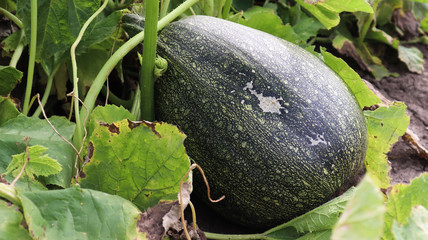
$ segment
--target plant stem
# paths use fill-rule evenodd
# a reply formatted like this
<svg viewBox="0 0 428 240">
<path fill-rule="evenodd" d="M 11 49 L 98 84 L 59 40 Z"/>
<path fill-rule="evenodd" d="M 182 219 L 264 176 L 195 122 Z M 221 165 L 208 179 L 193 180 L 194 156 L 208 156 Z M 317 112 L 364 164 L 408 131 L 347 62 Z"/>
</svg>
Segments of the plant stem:
<svg viewBox="0 0 428 240">
<path fill-rule="evenodd" d="M 5 199 L 20 207 L 22 206 L 21 202 L 17 195 L 17 193 L 14 187 L 3 183 L 0 183 L 0 197 Z"/>
<path fill-rule="evenodd" d="M 209 239 L 226 240 L 234 239 L 235 240 L 244 240 L 263 239 L 268 239 L 267 237 L 262 234 L 221 234 L 206 232 L 204 232 L 205 236 Z"/>
<path fill-rule="evenodd" d="M 38 5 L 37 0 L 31 0 L 31 22 L 30 26 L 31 26 L 30 40 L 29 59 L 27 75 L 27 83 L 25 97 L 24 99 L 23 112 L 24 115 L 27 115 L 29 110 L 29 103 L 31 95 L 33 79 L 35 63 L 36 52 L 37 40 L 37 9 Z"/>
<path fill-rule="evenodd" d="M 24 29 L 19 30 L 21 31 L 19 42 L 12 56 L 10 61 L 9 66 L 16 68 L 16 66 L 22 54 L 23 50 L 25 46 L 24 43 L 24 39 L 25 33 Z"/>
<path fill-rule="evenodd" d="M 83 137 L 82 133 L 83 131 L 83 124 L 78 124 L 81 123 L 79 108 L 79 102 L 78 85 L 77 68 L 77 64 L 75 55 L 75 51 L 85 32 L 90 23 L 103 11 L 107 4 L 109 0 L 105 0 L 102 6 L 85 22 L 80 31 L 75 41 L 71 47 L 70 51 L 73 74 L 73 89 L 74 103 L 75 119 L 77 124 L 76 129 L 75 135 L 74 135 L 73 139 L 75 146 L 81 146 Z"/>
<path fill-rule="evenodd" d="M 14 15 L 5 9 L 1 7 L 0 8 L 0 13 L 1 13 L 11 20 L 12 21 L 21 29 L 23 29 L 23 24 L 20 19 L 19 19 Z"/>
<path fill-rule="evenodd" d="M 134 95 L 135 95 L 133 91 L 129 100 L 124 100 L 118 97 L 113 93 L 111 91 L 108 93 L 109 97 L 108 101 L 116 105 L 122 106 L 128 109 L 130 109 L 132 106 Z M 104 96 L 105 95 L 106 97 L 107 93 L 107 87 L 104 85 L 101 90 Z"/>
<path fill-rule="evenodd" d="M 170 1 L 171 0 L 163 0 L 163 4 L 161 9 L 160 12 L 159 19 L 163 18 L 167 13 L 169 7 Z"/>
<path fill-rule="evenodd" d="M 223 19 L 227 19 L 229 16 L 231 6 L 232 2 L 232 0 L 226 0 L 222 11 L 222 17 Z"/>
<path fill-rule="evenodd" d="M 48 77 L 47 84 L 45 88 L 41 102 L 42 106 L 39 105 L 35 112 L 34 111 L 33 117 L 37 117 L 41 114 L 42 110 L 42 107 L 44 107 L 50 94 L 54 77 L 55 77 L 56 73 L 61 65 L 61 63 L 54 63 L 56 64 L 53 70 Z"/>
<path fill-rule="evenodd" d="M 159 0 L 146 0 L 145 3 L 146 19 L 145 23 L 144 32 L 145 38 L 143 48 L 143 60 L 140 73 L 141 107 L 141 118 L 148 121 L 154 121 L 154 70 L 156 54 L 157 34 L 157 29 L 159 6 Z"/>
<path fill-rule="evenodd" d="M 106 79 L 118 62 L 144 39 L 144 30 L 130 39 L 126 42 L 118 49 L 115 52 L 106 62 L 97 75 L 92 84 L 85 98 L 84 102 L 89 112 L 91 112 L 94 107 L 96 99 L 103 86 Z M 157 27 L 158 31 L 165 27 L 169 23 L 188 9 L 199 0 L 187 0 L 160 20 L 159 21 Z M 82 108 L 80 113 L 82 116 L 86 114 L 86 110 Z"/>
</svg>

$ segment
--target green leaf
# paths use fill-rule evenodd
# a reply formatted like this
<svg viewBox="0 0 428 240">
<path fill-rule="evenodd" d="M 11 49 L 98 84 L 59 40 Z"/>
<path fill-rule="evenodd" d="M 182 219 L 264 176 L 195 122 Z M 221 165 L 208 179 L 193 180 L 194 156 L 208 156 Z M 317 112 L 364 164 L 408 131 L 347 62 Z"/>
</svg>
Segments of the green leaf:
<svg viewBox="0 0 428 240">
<path fill-rule="evenodd" d="M 38 3 L 38 19 L 37 48 L 36 59 L 40 61 L 44 59 L 48 59 L 55 55 L 68 55 L 68 51 L 70 47 L 74 42 L 79 33 L 82 26 L 87 20 L 100 6 L 100 0 L 91 1 L 73 0 L 59 0 L 55 1 L 41 0 Z M 88 27 L 76 51 L 78 53 L 82 53 L 93 44 L 100 42 L 106 39 L 114 33 L 122 15 L 121 11 L 116 11 L 107 16 L 100 14 Z M 30 2 L 23 0 L 17 0 L 18 7 L 17 14 L 22 20 L 25 27 L 26 36 L 30 36 Z"/>
<path fill-rule="evenodd" d="M 381 30 L 374 27 L 367 32 L 366 39 L 374 40 L 390 46 L 396 49 L 398 48 L 399 44 L 399 40 L 392 37 L 384 31 Z"/>
<path fill-rule="evenodd" d="M 338 240 L 343 239 L 350 240 L 372 240 L 379 239 L 383 232 L 385 208 L 383 204 L 383 195 L 377 187 L 373 180 L 367 175 L 357 187 L 354 195 L 348 202 L 342 215 L 333 229 L 331 240 Z"/>
<path fill-rule="evenodd" d="M 108 51 L 98 48 L 89 48 L 85 53 L 81 54 L 76 57 L 77 67 L 77 71 L 79 82 L 79 92 L 85 96 L 88 88 L 89 89 L 93 81 L 104 64 L 108 59 L 110 55 Z"/>
<path fill-rule="evenodd" d="M 373 10 L 370 5 L 364 0 L 340 0 L 318 1 L 314 1 L 296 0 L 299 4 L 313 15 L 328 29 L 330 29 L 338 25 L 340 21 L 339 13 L 346 11 L 347 12 L 354 12 L 359 11 L 363 12 L 372 13 Z"/>
<path fill-rule="evenodd" d="M 428 12 L 425 17 L 421 20 L 420 25 L 423 30 L 427 33 L 428 33 Z"/>
<path fill-rule="evenodd" d="M 303 12 L 302 11 L 300 15 L 300 19 L 293 27 L 293 29 L 296 34 L 300 36 L 300 39 L 304 42 L 306 42 L 309 38 L 314 37 L 318 34 L 319 29 L 324 29 L 324 27 L 320 22 L 313 18 L 308 16 Z"/>
<path fill-rule="evenodd" d="M 382 65 L 382 61 L 377 57 L 373 55 L 370 49 L 366 43 L 359 45 L 356 43 L 357 39 L 354 39 L 348 29 L 342 24 L 339 24 L 339 29 L 336 33 L 336 35 L 332 42 L 333 46 L 337 49 L 339 53 L 345 55 L 354 59 L 360 67 L 364 70 L 370 71 L 377 80 L 379 80 L 385 77 L 393 74 L 388 71 L 388 69 Z"/>
<path fill-rule="evenodd" d="M 394 222 L 401 225 L 409 222 L 409 218 L 411 214 L 413 208 L 419 205 L 424 207 L 426 210 L 428 207 L 428 173 L 424 173 L 418 177 L 412 180 L 409 185 L 401 184 L 397 184 L 393 186 L 389 196 L 389 199 L 386 205 L 387 211 L 385 217 L 385 229 L 383 239 L 394 239 L 393 234 L 393 226 Z"/>
<path fill-rule="evenodd" d="M 392 15 L 395 10 L 399 8 L 402 8 L 403 4 L 403 0 L 380 0 L 378 4 L 375 14 L 376 23 L 380 26 L 382 26 L 390 22 L 391 20 Z"/>
<path fill-rule="evenodd" d="M 17 239 L 21 240 L 32 239 L 27 231 L 22 224 L 21 225 L 23 217 L 18 207 L 12 204 L 9 204 L 4 201 L 0 199 L 0 233 L 1 239 Z"/>
<path fill-rule="evenodd" d="M 395 239 L 400 240 L 424 240 L 428 239 L 428 211 L 422 206 L 417 206 L 412 209 L 410 217 L 408 219 L 406 224 L 401 225 L 394 221 L 393 228 L 393 232 Z"/>
<path fill-rule="evenodd" d="M 12 155 L 12 160 L 6 170 L 5 176 L 10 173 L 15 177 L 18 175 L 25 163 L 27 157 L 28 157 L 28 161 L 25 167 L 25 174 L 26 174 L 33 178 L 33 175 L 40 176 L 47 176 L 51 175 L 58 174 L 62 169 L 61 165 L 55 160 L 51 158 L 46 154 L 44 154 L 46 151 L 48 149 L 39 145 L 35 145 L 27 148 L 23 153 Z"/>
<path fill-rule="evenodd" d="M 392 145 L 397 141 L 399 137 L 403 135 L 408 127 L 410 118 L 406 114 L 406 104 L 399 102 L 397 102 L 387 107 L 381 107 L 373 111 L 363 111 L 366 119 L 368 130 L 369 139 L 367 152 L 366 156 L 365 165 L 367 172 L 372 178 L 378 187 L 386 189 L 390 186 L 390 178 L 388 174 L 389 166 L 386 153 L 388 153 Z"/>
<path fill-rule="evenodd" d="M 11 98 L 4 97 L 0 96 L 0 126 L 4 123 L 11 119 L 12 119 L 18 116 L 20 113 L 17 108 L 15 104 Z"/>
<path fill-rule="evenodd" d="M 57 160 L 62 167 L 61 173 L 47 177 L 48 178 L 42 177 L 41 178 L 45 184 L 54 184 L 63 187 L 68 187 L 72 176 L 74 167 L 74 151 L 71 146 L 58 136 L 47 122 L 44 120 L 36 118 L 30 118 L 20 114 L 18 117 L 10 120 L 1 126 L 0 127 L 0 138 L 4 145 L 8 146 L 8 152 L 12 154 L 4 158 L 0 159 L 0 166 L 6 164 L 6 167 L 12 159 L 11 155 L 21 153 L 25 148 L 24 137 L 29 137 L 28 146 L 39 145 L 49 148 L 46 152 L 49 156 Z M 63 117 L 51 117 L 50 120 L 52 124 L 63 137 L 70 142 L 74 133 L 75 125 Z"/>
<path fill-rule="evenodd" d="M 410 48 L 402 46 L 403 45 L 398 45 L 398 56 L 400 60 L 406 64 L 408 69 L 412 72 L 414 72 L 420 74 L 424 71 L 424 59 L 423 55 L 421 51 L 415 47 L 410 47 Z"/>
<path fill-rule="evenodd" d="M 94 189 L 121 196 L 137 205 L 140 209 L 144 210 L 156 204 L 160 201 L 176 199 L 180 180 L 189 168 L 190 162 L 183 145 L 185 135 L 174 126 L 164 123 L 132 122 L 127 119 L 110 124 L 102 123 L 94 130 L 90 139 L 89 162 L 84 166 L 83 171 L 85 175 L 80 181 L 82 187 Z"/>
<path fill-rule="evenodd" d="M 137 226 L 137 222 L 140 218 L 141 213 L 133 204 L 118 196 L 114 196 L 93 190 L 81 189 L 77 185 L 67 189 L 46 191 L 34 193 L 21 193 L 20 196 L 22 202 L 25 218 L 27 222 L 29 230 L 35 239 L 97 239 L 145 239 L 144 234 L 140 232 Z"/>
<path fill-rule="evenodd" d="M 57 53 L 63 53 L 69 50 L 70 46 L 73 44 L 81 28 L 86 21 L 100 6 L 100 0 L 89 1 L 75 0 L 58 0 L 54 1 L 46 0 L 38 0 L 38 7 L 37 32 L 37 46 L 36 59 L 38 60 L 47 59 Z M 30 36 L 30 22 L 31 12 L 30 1 L 24 0 L 17 0 L 17 15 L 22 19 L 25 29 L 26 36 Z"/>
<path fill-rule="evenodd" d="M 12 12 L 16 10 L 16 4 L 14 0 L 1 0 L 0 3 L 0 7 L 1 7 L 9 11 L 10 12 Z"/>
<path fill-rule="evenodd" d="M 269 8 L 265 8 L 257 6 L 254 6 L 244 13 L 245 20 L 242 18 L 238 20 L 238 23 L 252 28 L 257 29 L 281 38 L 293 43 L 298 44 L 306 42 L 308 36 L 307 33 L 302 34 L 302 36 L 298 35 L 290 24 L 284 25 L 280 17 L 275 14 L 273 10 Z"/>
<path fill-rule="evenodd" d="M 341 59 L 336 57 L 330 53 L 323 51 L 321 53 L 323 57 L 324 62 L 338 74 L 342 78 L 356 98 L 359 104 L 360 108 L 368 107 L 377 104 L 381 103 L 381 101 L 367 86 L 361 79 L 359 75 L 351 68 L 349 66 L 345 61 Z"/>
<path fill-rule="evenodd" d="M 254 2 L 254 0 L 233 0 L 233 6 L 234 6 L 236 10 L 241 11 L 239 10 L 244 10 L 244 11 L 253 6 Z"/>
<path fill-rule="evenodd" d="M 87 125 L 88 136 L 91 136 L 94 129 L 100 125 L 100 122 L 104 123 L 111 124 L 114 122 L 119 121 L 124 119 L 128 119 L 132 121 L 136 120 L 134 116 L 127 110 L 123 107 L 121 106 L 119 107 L 115 105 L 108 105 L 110 104 L 103 106 L 97 106 L 92 112 L 90 116 L 90 120 L 87 124 L 86 127 Z"/>
<path fill-rule="evenodd" d="M 20 41 L 21 35 L 21 29 L 18 30 L 10 35 L 1 42 L 3 54 L 3 56 L 12 56 L 13 51 L 15 50 L 18 45 Z M 25 36 L 23 40 L 24 42 L 25 40 Z"/>
<path fill-rule="evenodd" d="M 255 6 L 250 9 L 244 13 L 245 20 L 240 18 L 239 23 L 252 28 L 260 30 L 281 38 L 285 37 L 284 26 L 282 21 L 280 17 L 274 13 L 272 9 L 259 7 L 260 6 Z"/>
<path fill-rule="evenodd" d="M 416 20 L 420 20 L 427 16 L 428 14 L 428 1 L 424 2 L 426 3 L 412 1 L 413 5 L 411 10 Z"/>
<path fill-rule="evenodd" d="M 331 230 L 338 220 L 340 215 L 343 211 L 348 200 L 351 199 L 355 192 L 356 189 L 352 188 L 340 196 L 294 219 L 286 223 L 265 232 L 264 235 L 270 239 L 329 239 Z"/>
<path fill-rule="evenodd" d="M 0 95 L 8 95 L 14 88 L 17 83 L 19 83 L 23 75 L 23 73 L 15 68 L 14 67 L 6 66 L 0 66 Z"/>
<path fill-rule="evenodd" d="M 112 13 L 106 17 L 101 14 L 89 25 L 83 37 L 76 50 L 78 54 L 86 51 L 86 49 L 96 43 L 100 43 L 104 41 L 111 36 L 116 34 L 115 33 L 118 29 L 118 25 L 121 19 L 122 15 L 122 11 L 117 11 Z M 104 50 L 111 51 L 111 47 L 110 46 L 109 48 Z M 118 45 L 118 42 L 115 43 Z"/>
</svg>

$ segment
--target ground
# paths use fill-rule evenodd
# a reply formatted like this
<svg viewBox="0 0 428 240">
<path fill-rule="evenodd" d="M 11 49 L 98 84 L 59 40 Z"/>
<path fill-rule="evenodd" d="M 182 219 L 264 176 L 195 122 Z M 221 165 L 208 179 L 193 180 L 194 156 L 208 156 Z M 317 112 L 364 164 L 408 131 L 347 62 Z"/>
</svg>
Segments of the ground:
<svg viewBox="0 0 428 240">
<path fill-rule="evenodd" d="M 421 74 L 416 74 L 408 72 L 404 66 L 398 65 L 395 69 L 400 75 L 398 78 L 390 77 L 377 81 L 372 78 L 367 74 L 359 74 L 364 78 L 368 80 L 386 97 L 391 100 L 401 101 L 405 102 L 408 108 L 408 114 L 410 117 L 410 124 L 409 129 L 418 136 L 421 144 L 426 150 L 428 147 L 428 45 L 419 45 L 418 48 L 423 52 L 425 61 L 425 71 Z M 391 184 L 400 183 L 409 183 L 410 180 L 418 176 L 423 172 L 428 171 L 428 159 L 424 159 L 418 156 L 417 152 L 413 149 L 411 145 L 401 138 L 393 147 L 388 155 L 392 168 L 390 172 L 391 180 Z"/>
</svg>

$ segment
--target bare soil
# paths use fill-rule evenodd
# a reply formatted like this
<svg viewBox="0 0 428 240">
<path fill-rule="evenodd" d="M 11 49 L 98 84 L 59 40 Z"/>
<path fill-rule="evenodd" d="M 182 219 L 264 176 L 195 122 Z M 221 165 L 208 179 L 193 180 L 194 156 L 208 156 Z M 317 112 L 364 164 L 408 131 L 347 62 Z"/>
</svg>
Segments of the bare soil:
<svg viewBox="0 0 428 240">
<path fill-rule="evenodd" d="M 420 144 L 426 149 L 428 148 L 428 45 L 418 45 L 417 47 L 423 52 L 425 63 L 425 71 L 421 74 L 409 73 L 405 66 L 399 64 L 395 65 L 393 70 L 400 74 L 398 78 L 390 77 L 385 78 L 380 81 L 376 81 L 369 74 L 360 74 L 364 78 L 368 80 L 386 97 L 391 100 L 404 102 L 408 108 L 408 114 L 410 117 L 410 124 L 409 128 L 419 139 Z M 428 159 L 424 159 L 418 156 L 417 152 L 413 149 L 411 145 L 401 138 L 393 147 L 388 156 L 392 168 L 390 172 L 391 180 L 391 184 L 402 183 L 409 183 L 414 178 L 418 176 L 422 173 L 428 171 Z"/>
</svg>

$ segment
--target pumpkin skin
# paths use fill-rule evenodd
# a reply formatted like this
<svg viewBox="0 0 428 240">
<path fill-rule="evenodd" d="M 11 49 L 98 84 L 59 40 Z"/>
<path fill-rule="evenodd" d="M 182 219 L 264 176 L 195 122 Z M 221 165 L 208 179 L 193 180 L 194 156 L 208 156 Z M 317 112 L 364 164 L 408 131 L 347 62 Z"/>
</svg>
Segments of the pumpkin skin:
<svg viewBox="0 0 428 240">
<path fill-rule="evenodd" d="M 168 71 L 155 82 L 155 114 L 157 120 L 175 124 L 187 135 L 185 145 L 188 155 L 204 169 L 210 184 L 213 198 L 225 195 L 225 200 L 210 206 L 224 216 L 240 224 L 260 228 L 272 227 L 286 222 L 328 201 L 340 187 L 359 172 L 364 161 L 367 147 L 367 129 L 364 116 L 355 98 L 341 79 L 317 57 L 298 46 L 263 32 L 235 23 L 207 16 L 192 16 L 170 24 L 158 36 L 158 54 L 168 61 Z M 194 180 L 195 193 L 206 199 L 205 186 L 198 177 Z"/>
</svg>

